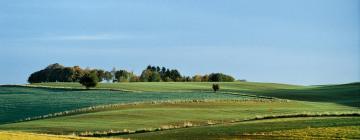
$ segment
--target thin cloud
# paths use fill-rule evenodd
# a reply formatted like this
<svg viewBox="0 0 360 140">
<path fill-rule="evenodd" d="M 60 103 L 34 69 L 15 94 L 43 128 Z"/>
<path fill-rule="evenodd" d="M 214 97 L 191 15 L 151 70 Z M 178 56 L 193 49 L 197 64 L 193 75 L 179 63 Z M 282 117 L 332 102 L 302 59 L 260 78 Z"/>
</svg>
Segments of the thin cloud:
<svg viewBox="0 0 360 140">
<path fill-rule="evenodd" d="M 59 41 L 88 41 L 105 40 L 116 40 L 131 39 L 136 37 L 129 35 L 110 34 L 95 34 L 93 35 L 69 35 L 61 36 L 57 36 L 39 37 L 33 39 L 38 40 L 42 40 Z"/>
</svg>

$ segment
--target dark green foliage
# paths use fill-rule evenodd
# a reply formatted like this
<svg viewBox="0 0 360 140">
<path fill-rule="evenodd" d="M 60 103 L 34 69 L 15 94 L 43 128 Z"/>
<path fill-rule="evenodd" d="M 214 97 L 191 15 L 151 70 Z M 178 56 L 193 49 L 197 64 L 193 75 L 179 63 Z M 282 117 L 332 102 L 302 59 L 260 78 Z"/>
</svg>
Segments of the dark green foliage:
<svg viewBox="0 0 360 140">
<path fill-rule="evenodd" d="M 178 70 L 174 69 L 169 69 L 164 67 L 154 66 L 149 65 L 143 72 L 146 70 L 148 74 L 150 71 L 155 74 L 153 77 L 154 80 L 155 78 L 157 82 L 157 74 L 161 75 L 160 76 L 160 81 L 169 82 L 173 81 L 175 82 L 179 82 L 184 81 L 183 78 Z M 147 80 L 143 80 L 141 81 L 145 81 Z M 140 78 L 141 80 L 141 75 Z"/>
<path fill-rule="evenodd" d="M 93 73 L 95 73 L 98 79 L 98 82 L 102 82 L 105 78 L 105 71 L 100 69 L 94 69 L 90 71 Z"/>
<path fill-rule="evenodd" d="M 143 71 L 140 77 L 140 81 L 145 82 L 160 82 L 161 80 L 160 74 L 156 71 L 154 71 L 151 69 L 147 69 Z"/>
<path fill-rule="evenodd" d="M 75 74 L 74 72 L 73 82 L 79 82 L 81 77 L 85 74 L 85 71 L 83 70 L 78 66 L 74 66 L 73 68 L 75 72 Z"/>
<path fill-rule="evenodd" d="M 107 71 L 106 71 L 104 75 L 104 80 L 106 80 L 108 82 L 112 80 L 113 78 L 113 74 L 111 72 Z"/>
<path fill-rule="evenodd" d="M 74 81 L 76 77 L 75 76 L 76 72 L 74 68 L 70 67 L 65 67 L 57 63 L 47 66 L 45 69 L 32 73 L 28 79 L 28 82 L 31 83 L 50 82 L 72 82 Z"/>
<path fill-rule="evenodd" d="M 105 71 L 101 69 L 82 69 L 78 66 L 70 67 L 65 67 L 57 63 L 50 65 L 44 69 L 33 73 L 29 76 L 28 81 L 30 83 L 53 82 L 79 82 L 81 78 L 88 72 L 95 73 L 96 77 L 97 75 L 98 82 L 102 82 L 103 80 L 117 82 L 161 82 L 159 81 L 168 82 L 193 82 L 191 81 L 198 82 L 233 82 L 234 78 L 228 75 L 220 73 L 213 73 L 209 75 L 203 75 L 205 76 L 197 75 L 192 77 L 186 76 L 182 76 L 177 69 L 169 69 L 164 67 L 154 66 L 149 65 L 145 70 L 143 70 L 140 76 L 135 75 L 133 72 L 129 72 L 125 70 L 118 70 L 118 72 L 115 68 L 111 71 Z"/>
<path fill-rule="evenodd" d="M 60 81 L 67 82 L 73 82 L 75 78 L 75 70 L 73 68 L 69 67 L 64 67 L 66 68 L 61 69 L 61 73 L 60 71 L 61 75 L 59 77 Z"/>
<path fill-rule="evenodd" d="M 117 82 L 129 82 L 130 80 L 131 73 L 125 70 L 118 70 L 120 71 L 115 71 L 115 78 Z"/>
<path fill-rule="evenodd" d="M 209 80 L 209 75 L 204 75 L 202 78 L 202 82 L 208 82 Z"/>
<path fill-rule="evenodd" d="M 220 90 L 220 88 L 219 84 L 213 84 L 212 87 L 213 91 L 216 92 L 219 90 Z"/>
<path fill-rule="evenodd" d="M 28 82 L 31 83 L 51 82 L 79 82 L 81 78 L 82 77 L 83 77 L 85 73 L 89 71 L 97 76 L 98 82 L 100 82 L 105 79 L 112 79 L 112 75 L 106 75 L 105 71 L 100 69 L 86 70 L 81 69 L 79 66 L 69 67 L 65 67 L 57 63 L 47 66 L 45 69 L 32 73 L 28 79 Z"/>
<path fill-rule="evenodd" d="M 192 81 L 195 82 L 202 82 L 202 76 L 200 75 L 196 75 L 192 77 Z"/>
<path fill-rule="evenodd" d="M 128 82 L 140 82 L 140 77 L 135 75 L 133 75 L 130 77 L 130 81 Z"/>
<path fill-rule="evenodd" d="M 177 71 L 179 70 L 174 69 L 170 71 L 170 75 L 169 76 L 173 81 L 177 82 L 181 81 L 181 74 Z"/>
<path fill-rule="evenodd" d="M 86 89 L 89 89 L 91 87 L 96 87 L 97 84 L 99 80 L 98 77 L 95 72 L 89 72 L 91 73 L 87 73 L 80 79 L 79 83 L 86 87 Z"/>
<path fill-rule="evenodd" d="M 211 82 L 233 82 L 235 79 L 231 76 L 225 74 L 219 73 L 211 73 L 209 76 L 208 81 Z"/>
<path fill-rule="evenodd" d="M 182 78 L 182 82 L 191 82 L 192 80 L 192 78 L 188 76 L 186 76 Z"/>
</svg>

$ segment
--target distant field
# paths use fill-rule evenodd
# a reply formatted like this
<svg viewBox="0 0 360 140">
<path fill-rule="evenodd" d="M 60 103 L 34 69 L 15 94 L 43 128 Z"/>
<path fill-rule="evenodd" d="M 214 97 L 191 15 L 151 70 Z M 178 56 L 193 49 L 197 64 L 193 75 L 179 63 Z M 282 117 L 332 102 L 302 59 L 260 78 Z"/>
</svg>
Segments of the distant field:
<svg viewBox="0 0 360 140">
<path fill-rule="evenodd" d="M 280 98 L 285 99 L 297 100 L 301 101 L 324 102 L 331 102 L 356 107 L 360 107 L 360 83 L 356 83 L 340 85 L 304 86 L 270 83 L 243 82 L 224 82 L 220 83 L 221 91 L 235 92 L 261 96 L 268 96 Z M 211 91 L 211 87 L 212 83 L 206 82 L 154 82 L 152 83 L 137 82 L 133 83 L 101 83 L 97 88 L 117 89 L 133 91 L 145 91 L 168 92 L 200 92 Z M 78 83 L 40 83 L 32 85 L 37 86 L 63 87 L 80 88 L 84 88 Z"/>
<path fill-rule="evenodd" d="M 203 91 L 212 91 L 211 87 L 213 83 L 211 82 L 138 82 L 128 83 L 99 83 L 98 88 L 115 89 L 119 89 L 131 91 L 146 91 L 167 92 L 186 92 Z M 243 82 L 242 82 L 221 82 L 221 90 L 226 91 L 261 91 L 279 89 L 287 89 L 308 88 L 304 86 L 290 85 L 285 84 L 267 83 Z M 39 86 L 60 87 L 85 88 L 78 83 L 64 83 L 58 82 L 60 83 L 35 83 L 30 85 Z"/>
</svg>

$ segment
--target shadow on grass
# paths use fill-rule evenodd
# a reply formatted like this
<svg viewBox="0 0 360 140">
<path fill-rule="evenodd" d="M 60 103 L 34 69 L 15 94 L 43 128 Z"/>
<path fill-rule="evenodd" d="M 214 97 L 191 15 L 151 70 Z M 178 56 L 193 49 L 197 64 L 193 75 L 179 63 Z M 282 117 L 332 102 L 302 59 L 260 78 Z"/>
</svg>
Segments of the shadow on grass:
<svg viewBox="0 0 360 140">
<path fill-rule="evenodd" d="M 360 108 L 360 83 L 350 83 L 352 84 L 336 85 L 319 86 L 300 89 L 278 89 L 263 91 L 258 91 L 254 92 L 244 91 L 244 93 L 255 94 L 253 95 L 264 96 L 268 96 L 285 99 L 304 101 L 319 102 L 328 102 L 335 103 L 348 106 Z"/>
</svg>

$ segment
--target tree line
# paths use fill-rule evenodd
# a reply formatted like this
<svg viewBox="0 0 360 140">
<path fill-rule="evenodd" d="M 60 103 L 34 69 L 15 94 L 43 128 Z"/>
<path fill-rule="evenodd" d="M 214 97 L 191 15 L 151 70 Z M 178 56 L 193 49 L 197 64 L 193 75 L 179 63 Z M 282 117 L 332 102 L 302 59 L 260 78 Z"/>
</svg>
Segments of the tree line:
<svg viewBox="0 0 360 140">
<path fill-rule="evenodd" d="M 186 76 L 182 76 L 177 69 L 171 69 L 163 67 L 148 65 L 142 72 L 140 76 L 137 75 L 132 72 L 125 70 L 117 70 L 114 68 L 110 71 L 99 69 L 92 69 L 86 68 L 84 69 L 78 66 L 68 67 L 56 63 L 50 65 L 43 69 L 35 72 L 30 75 L 28 79 L 29 83 L 54 82 L 81 82 L 83 77 L 91 75 L 96 78 L 97 82 L 107 81 L 108 82 L 232 82 L 235 80 L 232 76 L 221 73 L 214 73 L 203 75 Z"/>
</svg>

